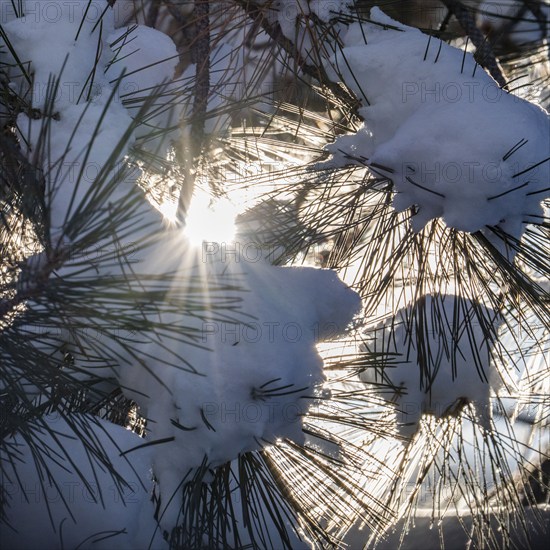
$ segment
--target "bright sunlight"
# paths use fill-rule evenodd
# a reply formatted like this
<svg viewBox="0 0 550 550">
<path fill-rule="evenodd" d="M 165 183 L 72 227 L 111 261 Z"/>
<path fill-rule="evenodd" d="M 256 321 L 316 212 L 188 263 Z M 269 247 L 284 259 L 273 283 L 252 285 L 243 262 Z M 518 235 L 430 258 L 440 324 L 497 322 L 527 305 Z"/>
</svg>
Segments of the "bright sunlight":
<svg viewBox="0 0 550 550">
<path fill-rule="evenodd" d="M 238 212 L 236 206 L 226 199 L 212 199 L 205 193 L 199 191 L 200 195 L 196 193 L 193 197 L 187 217 L 184 232 L 190 242 L 194 245 L 199 246 L 204 242 L 225 242 L 232 241 L 235 236 L 235 219 Z"/>
</svg>

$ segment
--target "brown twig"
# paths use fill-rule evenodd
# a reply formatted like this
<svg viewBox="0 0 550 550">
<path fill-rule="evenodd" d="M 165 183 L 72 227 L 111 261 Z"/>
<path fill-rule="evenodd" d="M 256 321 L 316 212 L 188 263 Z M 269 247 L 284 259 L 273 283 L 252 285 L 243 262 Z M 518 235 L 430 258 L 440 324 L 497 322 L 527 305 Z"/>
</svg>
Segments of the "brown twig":
<svg viewBox="0 0 550 550">
<path fill-rule="evenodd" d="M 524 6 L 533 14 L 537 21 L 542 33 L 543 33 L 543 37 L 546 36 L 547 25 L 548 23 L 547 18 L 542 8 L 542 2 L 539 0 L 523 0 Z"/>
<path fill-rule="evenodd" d="M 482 67 L 486 68 L 495 80 L 502 88 L 506 86 L 507 82 L 499 66 L 493 51 L 491 45 L 476 24 L 474 13 L 466 8 L 459 0 L 441 0 L 446 7 L 456 18 L 462 28 L 476 48 L 475 59 Z"/>
<path fill-rule="evenodd" d="M 259 26 L 293 59 L 297 67 L 302 73 L 315 79 L 340 102 L 346 105 L 349 109 L 352 115 L 363 121 L 363 119 L 358 110 L 361 106 L 360 100 L 342 84 L 333 81 L 329 78 L 324 69 L 320 64 L 316 66 L 308 63 L 300 53 L 295 44 L 284 35 L 280 26 L 277 22 L 270 22 L 265 16 L 262 7 L 248 0 L 234 0 L 240 6 L 254 23 Z"/>
<path fill-rule="evenodd" d="M 146 19 L 147 25 L 154 28 L 156 25 L 160 10 L 160 6 L 161 0 L 151 0 L 151 2 L 147 14 Z"/>
<path fill-rule="evenodd" d="M 193 151 L 193 155 L 196 159 L 200 156 L 204 141 L 205 120 L 210 89 L 210 40 L 209 17 L 209 0 L 196 0 L 195 5 L 195 37 L 191 49 L 191 60 L 196 66 L 196 76 L 194 88 L 194 97 L 192 118 L 191 125 L 191 139 Z"/>
<path fill-rule="evenodd" d="M 183 160 L 184 180 L 180 190 L 178 209 L 178 217 L 184 221 L 192 197 L 197 166 L 201 161 L 205 140 L 205 126 L 210 88 L 210 9 L 209 0 L 195 0 L 194 17 L 194 33 L 195 37 L 191 44 L 191 61 L 196 67 L 193 104 L 190 125 L 190 142 L 189 153 Z"/>
</svg>

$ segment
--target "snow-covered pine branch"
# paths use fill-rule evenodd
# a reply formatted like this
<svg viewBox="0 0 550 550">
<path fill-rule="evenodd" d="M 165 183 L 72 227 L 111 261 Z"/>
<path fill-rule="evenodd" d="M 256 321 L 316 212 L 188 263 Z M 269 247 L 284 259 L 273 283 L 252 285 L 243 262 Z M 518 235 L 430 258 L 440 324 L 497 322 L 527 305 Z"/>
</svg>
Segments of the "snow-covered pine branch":
<svg viewBox="0 0 550 550">
<path fill-rule="evenodd" d="M 2 419 L 2 541 L 11 547 L 278 548 L 360 546 L 378 543 L 398 524 L 402 540 L 417 515 L 444 524 L 445 514 L 464 519 L 464 542 L 491 548 L 526 542 L 538 528 L 525 520 L 524 503 L 535 504 L 534 476 L 548 456 L 548 235 L 549 114 L 522 95 L 543 103 L 547 76 L 545 6 L 539 2 L 508 2 L 503 13 L 490 3 L 441 2 L 437 18 L 415 1 L 413 14 L 426 33 L 391 18 L 365 1 L 309 0 L 172 2 L 167 0 L 1 0 L 0 89 L 0 156 L 0 340 Z M 201 241 L 226 202 L 237 212 L 235 236 L 228 225 L 218 240 Z M 497 28 L 501 19 L 515 23 L 503 29 L 504 40 L 480 32 Z M 504 91 L 475 60 L 510 83 Z M 405 20 L 402 3 L 385 6 Z M 199 245 L 189 235 L 199 219 Z M 313 260 L 324 269 L 300 266 Z"/>
</svg>

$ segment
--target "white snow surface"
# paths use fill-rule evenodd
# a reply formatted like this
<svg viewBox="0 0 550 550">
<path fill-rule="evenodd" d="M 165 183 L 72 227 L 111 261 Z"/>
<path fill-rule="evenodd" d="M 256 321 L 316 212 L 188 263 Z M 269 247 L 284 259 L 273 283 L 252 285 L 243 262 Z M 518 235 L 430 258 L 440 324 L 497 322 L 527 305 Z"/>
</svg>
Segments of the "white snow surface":
<svg viewBox="0 0 550 550">
<path fill-rule="evenodd" d="M 174 80 L 179 57 L 175 44 L 170 37 L 154 29 L 142 25 L 120 28 L 108 37 L 113 56 L 112 61 L 105 72 L 111 80 L 120 83 L 116 94 L 134 118 L 138 117 L 142 122 L 136 130 L 136 137 L 142 138 L 141 147 L 163 158 L 167 155 L 171 139 L 177 137 L 179 131 L 175 128 L 184 112 L 186 103 L 182 95 L 182 83 Z"/>
<path fill-rule="evenodd" d="M 2 485 L 6 501 L 4 510 L 6 514 L 0 529 L 0 541 L 3 548 L 26 550 L 32 548 L 51 550 L 59 548 L 105 549 L 168 548 L 154 517 L 154 506 L 151 500 L 152 481 L 150 469 L 150 450 L 146 448 L 134 450 L 125 455 L 120 454 L 143 444 L 144 440 L 129 430 L 92 416 L 74 415 L 67 420 L 57 415 L 49 415 L 37 422 L 30 433 L 17 433 L 3 441 L 1 456 L 3 467 Z M 103 449 L 111 466 L 119 477 L 112 476 L 107 465 L 92 449 Z M 76 436 L 72 425 L 87 433 L 88 447 Z"/>
<path fill-rule="evenodd" d="M 491 415 L 490 396 L 491 388 L 496 389 L 500 384 L 500 378 L 491 364 L 491 343 L 485 336 L 477 318 L 476 309 L 482 309 L 484 318 L 492 316 L 499 322 L 496 314 L 484 306 L 462 299 L 461 303 L 455 303 L 456 297 L 452 295 L 437 297 L 437 303 L 430 294 L 422 298 L 425 303 L 424 314 L 413 315 L 411 305 L 398 311 L 395 317 L 390 317 L 366 332 L 360 350 L 367 353 L 387 354 L 385 367 L 366 369 L 359 376 L 364 382 L 383 385 L 378 387 L 381 395 L 395 403 L 401 434 L 411 436 L 418 430 L 420 419 L 426 413 L 441 417 L 452 413 L 462 400 L 473 404 L 483 425 L 488 426 Z M 393 395 L 389 394 L 388 385 L 395 388 Z M 421 319 L 412 323 L 414 318 Z"/>
<path fill-rule="evenodd" d="M 332 78 L 346 83 L 364 103 L 359 111 L 365 121 L 356 133 L 342 136 L 326 147 L 333 157 L 319 166 L 336 167 L 352 164 L 367 165 L 393 180 L 395 193 L 393 205 L 396 210 L 403 211 L 414 206 L 413 228 L 418 231 L 431 219 L 442 218 L 449 227 L 472 233 L 488 226 L 499 226 L 515 237 L 521 236 L 523 224 L 542 214 L 541 201 L 549 195 L 550 165 L 548 154 L 550 150 L 550 121 L 547 113 L 539 107 L 502 90 L 484 70 L 476 65 L 473 56 L 392 20 L 377 9 L 372 9 L 371 18 L 380 24 L 352 24 L 342 36 L 343 45 L 326 65 Z"/>
</svg>

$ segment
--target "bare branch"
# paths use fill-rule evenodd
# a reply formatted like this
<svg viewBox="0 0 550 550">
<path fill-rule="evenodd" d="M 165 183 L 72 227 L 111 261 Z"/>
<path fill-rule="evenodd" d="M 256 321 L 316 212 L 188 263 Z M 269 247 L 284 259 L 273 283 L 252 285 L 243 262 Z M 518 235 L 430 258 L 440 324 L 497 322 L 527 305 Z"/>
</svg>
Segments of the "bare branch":
<svg viewBox="0 0 550 550">
<path fill-rule="evenodd" d="M 503 74 L 497 61 L 491 46 L 487 39 L 476 25 L 475 17 L 474 13 L 469 10 L 458 0 L 442 0 L 443 3 L 456 18 L 461 26 L 476 48 L 475 59 L 482 67 L 486 68 L 498 84 L 503 88 L 506 86 L 507 82 Z"/>
<path fill-rule="evenodd" d="M 315 79 L 340 102 L 346 105 L 352 115 L 363 121 L 363 119 L 358 110 L 361 106 L 361 103 L 356 96 L 352 93 L 342 84 L 334 82 L 329 78 L 324 69 L 320 64 L 316 66 L 308 63 L 301 54 L 296 46 L 292 41 L 285 37 L 280 26 L 277 22 L 272 23 L 265 17 L 262 8 L 254 3 L 247 0 L 234 0 L 259 27 L 260 27 L 293 59 L 298 69 L 306 75 Z"/>
</svg>

